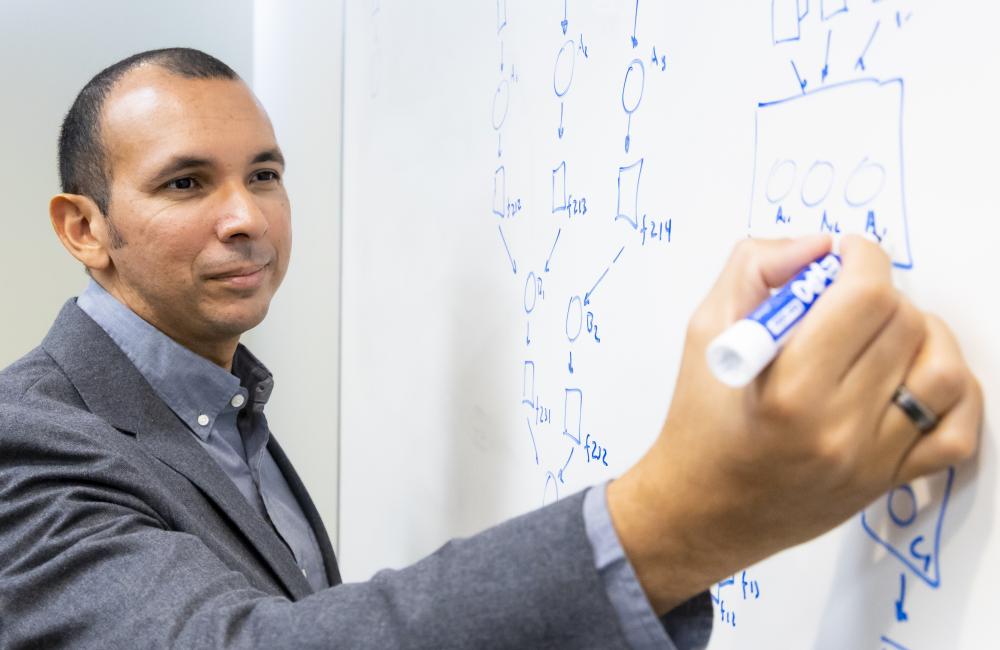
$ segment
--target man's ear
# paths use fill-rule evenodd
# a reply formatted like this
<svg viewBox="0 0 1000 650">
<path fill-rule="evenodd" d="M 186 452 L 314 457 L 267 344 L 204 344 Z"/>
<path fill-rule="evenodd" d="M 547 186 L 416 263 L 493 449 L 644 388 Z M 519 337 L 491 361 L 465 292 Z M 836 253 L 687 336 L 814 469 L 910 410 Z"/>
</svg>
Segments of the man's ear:
<svg viewBox="0 0 1000 650">
<path fill-rule="evenodd" d="M 88 197 L 81 195 L 62 193 L 51 198 L 49 209 L 52 225 L 61 242 L 72 255 L 92 271 L 101 271 L 107 269 L 112 262 L 108 251 L 111 243 L 106 219 L 93 200 Z"/>
</svg>

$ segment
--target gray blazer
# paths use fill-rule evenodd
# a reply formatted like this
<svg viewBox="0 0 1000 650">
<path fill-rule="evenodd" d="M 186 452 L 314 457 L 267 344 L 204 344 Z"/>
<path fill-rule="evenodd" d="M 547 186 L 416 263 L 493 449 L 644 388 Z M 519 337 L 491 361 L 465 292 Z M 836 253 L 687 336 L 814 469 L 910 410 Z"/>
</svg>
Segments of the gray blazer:
<svg viewBox="0 0 1000 650">
<path fill-rule="evenodd" d="M 625 648 L 618 621 L 595 567 L 582 516 L 582 496 L 571 497 L 467 539 L 450 541 L 429 557 L 404 570 L 380 572 L 368 583 L 343 584 L 327 533 L 303 485 L 273 436 L 269 447 L 317 534 L 332 588 L 314 594 L 278 535 L 252 508 L 106 333 L 70 300 L 40 346 L 0 374 L 0 648 L 72 647 L 293 648 Z"/>
</svg>

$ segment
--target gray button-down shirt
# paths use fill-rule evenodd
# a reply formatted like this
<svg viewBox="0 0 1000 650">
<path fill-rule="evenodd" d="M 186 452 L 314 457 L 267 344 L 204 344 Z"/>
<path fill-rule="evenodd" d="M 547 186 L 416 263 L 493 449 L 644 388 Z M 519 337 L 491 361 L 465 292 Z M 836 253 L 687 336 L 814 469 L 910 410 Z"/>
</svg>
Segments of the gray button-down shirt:
<svg viewBox="0 0 1000 650">
<path fill-rule="evenodd" d="M 290 550 L 313 590 L 329 587 L 321 552 L 316 537 L 291 489 L 267 448 L 270 432 L 263 411 L 273 389 L 273 376 L 243 345 L 238 346 L 231 373 L 178 344 L 141 318 L 107 292 L 93 280 L 77 301 L 78 306 L 103 328 L 123 351 L 168 407 L 186 424 L 200 444 L 219 465 L 259 515 L 273 526 Z"/>
</svg>

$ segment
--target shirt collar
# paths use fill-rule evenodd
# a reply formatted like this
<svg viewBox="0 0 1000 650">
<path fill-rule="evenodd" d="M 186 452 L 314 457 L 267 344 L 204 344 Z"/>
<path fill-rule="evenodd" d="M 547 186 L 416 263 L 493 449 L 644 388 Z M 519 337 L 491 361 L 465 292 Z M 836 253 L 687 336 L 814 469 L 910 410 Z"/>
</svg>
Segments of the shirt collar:
<svg viewBox="0 0 1000 650">
<path fill-rule="evenodd" d="M 249 400 L 256 410 L 262 410 L 274 384 L 270 372 L 242 345 L 238 346 L 233 365 L 233 374 L 177 343 L 140 317 L 110 294 L 96 281 L 92 280 L 77 301 L 77 305 L 104 329 L 132 362 L 162 400 L 201 439 L 206 440 L 223 410 L 238 410 Z"/>
</svg>

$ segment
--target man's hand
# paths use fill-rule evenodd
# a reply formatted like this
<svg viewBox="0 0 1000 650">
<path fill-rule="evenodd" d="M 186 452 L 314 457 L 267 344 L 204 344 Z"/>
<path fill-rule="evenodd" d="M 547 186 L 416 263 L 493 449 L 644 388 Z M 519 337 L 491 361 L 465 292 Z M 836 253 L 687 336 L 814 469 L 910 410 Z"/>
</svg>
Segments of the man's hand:
<svg viewBox="0 0 1000 650">
<path fill-rule="evenodd" d="M 831 249 L 828 236 L 790 240 L 739 243 L 715 285 L 690 321 L 681 368 L 669 413 L 658 440 L 640 462 L 608 487 L 608 507 L 624 548 L 655 610 L 662 614 L 732 572 L 831 529 L 894 486 L 969 458 L 977 448 L 983 408 L 981 389 L 965 363 L 953 335 L 941 321 L 920 311 L 892 286 L 890 259 L 874 244 L 853 235 L 841 240 L 842 273 L 803 319 L 776 360 L 744 390 L 726 387 L 711 374 L 704 357 L 709 342 L 730 324 L 743 317 L 804 266 Z M 923 435 L 891 399 L 898 385 L 905 384 L 941 421 L 931 432 Z"/>
</svg>

